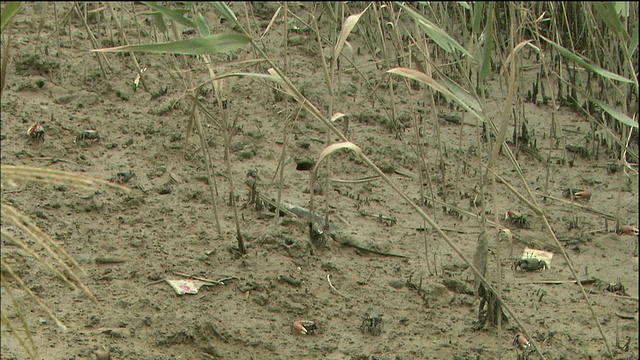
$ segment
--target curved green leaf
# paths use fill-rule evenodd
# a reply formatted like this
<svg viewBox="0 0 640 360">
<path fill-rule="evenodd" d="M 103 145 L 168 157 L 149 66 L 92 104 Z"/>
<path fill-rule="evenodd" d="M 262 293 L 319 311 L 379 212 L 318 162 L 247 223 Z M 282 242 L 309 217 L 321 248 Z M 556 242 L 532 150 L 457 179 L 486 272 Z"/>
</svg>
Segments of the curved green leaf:
<svg viewBox="0 0 640 360">
<path fill-rule="evenodd" d="M 574 53 L 558 44 L 545 37 L 540 34 L 540 38 L 552 45 L 564 57 L 593 72 L 603 77 L 611 79 L 617 81 L 628 83 L 634 83 L 633 81 L 604 69 L 591 62 L 592 61 Z"/>
<path fill-rule="evenodd" d="M 425 32 L 432 39 L 443 49 L 447 52 L 452 52 L 455 50 L 461 51 L 465 56 L 472 58 L 474 57 L 463 47 L 443 30 L 427 19 L 421 14 L 401 3 L 397 3 L 397 5 L 408 13 Z"/>
<path fill-rule="evenodd" d="M 211 34 L 210 29 L 204 19 L 202 15 L 198 15 L 196 18 L 196 22 L 199 34 L 202 36 L 207 36 Z"/>
<path fill-rule="evenodd" d="M 160 13 L 166 17 L 183 25 L 192 28 L 196 28 L 196 24 L 191 20 L 187 18 L 182 15 L 187 10 L 173 10 L 166 7 L 157 3 L 145 2 L 144 4 L 150 7 L 151 9 Z"/>
<path fill-rule="evenodd" d="M 1 11 L 0 22 L 0 32 L 4 30 L 6 26 L 7 26 L 18 11 L 20 7 L 21 2 L 7 2 L 5 6 Z"/>
<path fill-rule="evenodd" d="M 633 56 L 638 47 L 638 43 L 639 35 L 638 36 L 639 28 L 639 24 L 637 21 L 633 27 L 632 35 L 631 38 L 629 42 L 629 56 Z"/>
<path fill-rule="evenodd" d="M 467 3 L 469 2 L 463 1 L 458 1 L 457 3 L 462 7 L 467 10 L 470 10 L 471 8 L 469 4 Z"/>
<path fill-rule="evenodd" d="M 593 6 L 599 16 L 607 25 L 612 31 L 618 35 L 622 35 L 626 41 L 629 39 L 629 35 L 626 32 L 616 10 L 613 2 L 594 2 Z"/>
<path fill-rule="evenodd" d="M 455 101 L 468 112 L 478 119 L 483 122 L 485 121 L 483 117 L 473 109 L 478 106 L 479 106 L 473 98 L 473 97 L 452 81 L 450 79 L 444 78 L 445 86 L 431 77 L 417 70 L 408 68 L 399 68 L 401 67 L 388 70 L 387 72 L 393 74 L 398 75 L 427 84 L 429 86 L 433 89 L 441 93 L 448 98 Z M 452 92 L 449 87 L 453 88 Z"/>
<path fill-rule="evenodd" d="M 153 18 L 153 22 L 158 29 L 161 33 L 165 33 L 167 32 L 167 28 L 163 18 L 162 14 L 158 12 L 155 12 L 151 14 Z"/>
<path fill-rule="evenodd" d="M 235 15 L 231 9 L 224 2 L 220 2 L 214 1 L 215 2 L 211 2 L 211 5 L 222 15 L 228 19 L 232 20 L 237 23 L 237 19 Z"/>
<path fill-rule="evenodd" d="M 131 51 L 144 53 L 167 54 L 173 54 L 196 55 L 225 53 L 237 50 L 246 46 L 252 38 L 242 34 L 216 34 L 201 37 L 170 42 L 140 45 L 132 45 L 98 49 L 91 50 L 98 52 L 127 52 Z"/>
<path fill-rule="evenodd" d="M 475 1 L 473 4 L 473 20 L 472 31 L 475 35 L 479 32 L 482 19 L 484 14 L 483 11 L 484 6 L 484 2 L 480 1 Z"/>
<path fill-rule="evenodd" d="M 638 129 L 638 123 L 631 118 L 625 114 L 613 108 L 599 100 L 585 93 L 583 93 L 588 99 L 596 104 L 602 108 L 606 112 L 618 121 L 630 127 Z"/>
</svg>

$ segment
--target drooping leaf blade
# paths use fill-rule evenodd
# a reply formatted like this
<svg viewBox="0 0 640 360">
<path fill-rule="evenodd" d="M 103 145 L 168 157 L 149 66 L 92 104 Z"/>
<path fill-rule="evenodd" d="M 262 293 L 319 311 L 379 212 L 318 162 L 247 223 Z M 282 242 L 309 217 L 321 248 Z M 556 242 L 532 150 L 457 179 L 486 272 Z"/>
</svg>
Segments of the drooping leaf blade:
<svg viewBox="0 0 640 360">
<path fill-rule="evenodd" d="M 344 23 L 342 29 L 335 46 L 333 57 L 334 59 L 338 59 L 344 45 L 346 41 L 348 36 L 362 15 L 366 12 L 369 7 L 367 6 L 363 11 L 357 14 L 352 15 L 347 18 Z"/>
<path fill-rule="evenodd" d="M 207 36 L 211 34 L 210 29 L 205 21 L 203 16 L 199 14 L 196 18 L 196 22 L 198 30 L 200 36 Z"/>
<path fill-rule="evenodd" d="M 91 50 L 98 52 L 127 52 L 131 51 L 135 52 L 161 54 L 177 54 L 190 55 L 217 54 L 231 52 L 245 47 L 252 38 L 242 34 L 216 34 L 201 37 L 162 43 L 135 45 L 131 45 L 97 49 Z"/>
<path fill-rule="evenodd" d="M 615 8 L 613 2 L 594 2 L 593 5 L 599 17 L 606 23 L 610 30 L 614 32 L 615 34 L 623 36 L 625 40 L 629 40 L 629 35 L 627 34 L 619 17 L 618 13 Z"/>
<path fill-rule="evenodd" d="M 484 122 L 484 118 L 472 108 L 476 105 L 467 103 L 468 100 L 465 95 L 460 97 L 454 94 L 447 86 L 440 83 L 424 73 L 414 69 L 398 67 L 400 68 L 394 68 L 387 71 L 388 73 L 406 77 L 413 80 L 421 82 L 428 85 L 433 89 L 441 93 L 448 98 L 455 101 L 468 112 L 481 121 Z"/>
<path fill-rule="evenodd" d="M 479 32 L 482 20 L 484 14 L 483 11 L 484 5 L 485 3 L 481 1 L 475 1 L 473 4 L 473 20 L 472 31 L 475 35 Z"/>
<path fill-rule="evenodd" d="M 153 22 L 158 29 L 161 33 L 166 33 L 167 31 L 167 27 L 163 17 L 161 13 L 157 12 L 154 12 L 151 14 L 153 18 Z"/>
<path fill-rule="evenodd" d="M 166 7 L 158 3 L 146 2 L 143 3 L 151 8 L 151 9 L 160 13 L 164 16 L 170 19 L 190 28 L 196 28 L 196 23 L 189 19 L 183 16 L 184 10 L 173 10 Z"/>
<path fill-rule="evenodd" d="M 470 10 L 471 8 L 469 4 L 467 3 L 469 2 L 463 1 L 458 1 L 457 3 L 462 7 L 467 10 Z"/>
<path fill-rule="evenodd" d="M 540 38 L 552 45 L 564 57 L 593 72 L 603 77 L 613 80 L 628 83 L 634 83 L 633 81 L 604 69 L 593 63 L 588 59 L 574 53 L 549 39 L 541 35 Z"/>
<path fill-rule="evenodd" d="M 582 95 L 586 95 L 588 99 L 596 104 L 602 108 L 606 112 L 618 121 L 630 127 L 638 129 L 638 123 L 631 118 L 625 114 L 613 108 L 596 98 L 585 93 Z"/>
<path fill-rule="evenodd" d="M 406 11 L 417 23 L 425 32 L 433 40 L 444 50 L 449 53 L 457 50 L 470 58 L 474 57 L 469 52 L 443 30 L 427 19 L 421 14 L 409 7 L 401 3 L 397 3 L 399 7 Z"/>
<path fill-rule="evenodd" d="M 228 7 L 228 5 L 223 2 L 219 2 L 215 1 L 210 3 L 212 4 L 211 5 L 221 14 L 225 17 L 237 23 L 237 19 L 235 15 L 232 10 Z"/>
<path fill-rule="evenodd" d="M 335 143 L 328 146 L 322 151 L 312 171 L 315 174 L 320 165 L 325 158 L 331 154 L 342 149 L 347 149 L 353 152 L 358 156 L 361 152 L 361 148 L 351 142 L 342 142 L 338 143 Z"/>
<path fill-rule="evenodd" d="M 0 32 L 4 30 L 6 26 L 10 23 L 11 19 L 15 16 L 18 11 L 20 7 L 21 2 L 7 2 L 4 8 L 2 9 L 0 19 Z"/>
<path fill-rule="evenodd" d="M 633 56 L 638 47 L 639 38 L 639 34 L 638 33 L 640 29 L 639 28 L 639 24 L 637 21 L 633 27 L 632 34 L 631 38 L 629 42 L 629 56 Z"/>
</svg>

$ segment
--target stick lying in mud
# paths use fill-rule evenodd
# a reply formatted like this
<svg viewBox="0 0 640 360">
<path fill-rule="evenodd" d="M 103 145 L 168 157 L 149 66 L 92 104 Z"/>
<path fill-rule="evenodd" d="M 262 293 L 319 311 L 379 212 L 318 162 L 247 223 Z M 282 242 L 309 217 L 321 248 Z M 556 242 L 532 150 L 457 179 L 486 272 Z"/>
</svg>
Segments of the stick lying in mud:
<svg viewBox="0 0 640 360">
<path fill-rule="evenodd" d="M 284 202 L 280 202 L 280 210 L 290 216 L 309 221 L 312 219 L 317 223 L 323 223 L 324 219 L 319 215 L 311 212 L 307 209 Z M 337 235 L 333 233 L 329 234 L 332 239 L 344 246 L 350 246 L 360 250 L 384 256 L 398 257 L 403 258 L 410 258 L 404 255 L 385 252 L 365 247 L 359 244 L 354 240 L 348 237 L 337 236 Z M 275 202 L 269 199 L 259 192 L 252 188 L 252 189 L 261 200 L 275 207 Z M 249 186 L 251 185 L 247 184 L 245 185 Z"/>
</svg>

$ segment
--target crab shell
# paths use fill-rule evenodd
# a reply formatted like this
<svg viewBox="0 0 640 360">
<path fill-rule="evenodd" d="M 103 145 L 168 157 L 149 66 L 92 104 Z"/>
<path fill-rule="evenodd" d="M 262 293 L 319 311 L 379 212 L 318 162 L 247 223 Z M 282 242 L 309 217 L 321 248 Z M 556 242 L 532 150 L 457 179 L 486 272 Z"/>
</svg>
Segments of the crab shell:
<svg viewBox="0 0 640 360">
<path fill-rule="evenodd" d="M 523 271 L 532 271 L 543 270 L 548 268 L 546 261 L 540 259 L 532 258 L 525 258 L 517 260 L 514 264 L 516 268 L 520 267 Z"/>
</svg>

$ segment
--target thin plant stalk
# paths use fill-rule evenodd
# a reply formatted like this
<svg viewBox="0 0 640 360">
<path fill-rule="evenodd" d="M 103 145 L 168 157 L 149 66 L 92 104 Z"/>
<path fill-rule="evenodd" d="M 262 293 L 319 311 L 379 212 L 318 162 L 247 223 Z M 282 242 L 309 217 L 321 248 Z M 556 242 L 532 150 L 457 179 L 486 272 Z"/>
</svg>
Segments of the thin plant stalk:
<svg viewBox="0 0 640 360">
<path fill-rule="evenodd" d="M 279 220 L 281 207 L 282 191 L 282 186 L 284 183 L 284 170 L 286 155 L 286 151 L 288 144 L 288 128 L 291 122 L 291 119 L 287 119 L 283 126 L 283 139 L 282 150 L 279 162 L 277 172 L 278 170 L 277 194 L 276 202 L 275 207 L 276 207 L 274 224 L 278 226 Z"/>
<path fill-rule="evenodd" d="M 2 287 L 9 296 L 10 297 L 10 301 L 14 306 L 16 310 L 17 316 L 25 333 L 26 340 L 28 340 L 28 345 L 22 337 L 18 335 L 18 329 L 15 329 L 12 322 L 4 312 L 2 314 L 2 324 L 7 326 L 10 332 L 12 332 L 19 342 L 22 348 L 26 351 L 28 356 L 33 359 L 38 359 L 38 352 L 34 343 L 23 313 L 20 309 L 11 289 L 7 283 L 4 276 L 0 277 Z M 2 261 L 2 262 L 4 266 L 4 261 Z"/>
<path fill-rule="evenodd" d="M 140 79 L 140 83 L 142 84 L 144 89 L 148 92 L 149 90 L 145 80 L 146 76 L 144 75 L 142 70 L 139 64 L 135 53 L 131 50 L 130 55 L 135 67 L 137 73 Z M 112 4 L 108 2 L 106 5 L 109 9 L 116 24 L 117 25 L 121 35 L 123 38 L 124 44 L 129 45 L 128 39 L 120 21 L 114 11 Z"/>
<path fill-rule="evenodd" d="M 284 180 L 284 170 L 286 151 L 288 144 L 288 126 L 291 120 L 287 119 L 283 126 L 283 142 L 281 155 L 279 163 L 279 173 L 277 186 L 276 209 L 274 219 L 274 225 L 277 226 L 279 222 L 282 192 L 282 188 Z M 284 56 L 283 63 L 283 72 L 286 76 L 288 72 L 288 2 L 283 3 L 284 8 L 283 17 L 284 24 L 283 39 Z M 289 117 L 289 98 L 284 96 L 285 106 L 284 113 Z"/>
<path fill-rule="evenodd" d="M 237 235 L 238 250 L 240 254 L 245 255 L 246 253 L 246 249 L 243 236 L 241 232 L 238 215 L 233 178 L 230 149 L 231 141 L 237 130 L 237 121 L 239 110 L 232 124 L 229 121 L 229 115 L 230 109 L 225 112 L 225 152 L 225 162 L 226 164 L 230 190 L 231 200 L 231 205 L 233 209 Z"/>
<path fill-rule="evenodd" d="M 204 155 L 205 168 L 206 168 L 210 194 L 212 201 L 214 215 L 214 219 L 217 233 L 220 235 L 222 234 L 219 218 L 216 200 L 218 192 L 214 173 L 212 169 L 212 161 L 207 146 L 207 142 L 205 138 L 201 121 L 198 109 L 197 97 L 193 96 L 192 117 L 192 121 L 195 125 Z M 199 93 L 199 87 L 195 93 Z"/>
<path fill-rule="evenodd" d="M 95 48 L 99 47 L 96 39 L 93 33 L 88 25 L 86 17 L 82 15 L 82 12 L 77 3 L 75 3 L 73 8 L 80 19 L 82 19 L 90 41 Z M 96 58 L 98 62 L 104 80 L 108 80 L 107 73 L 103 61 L 109 63 L 104 55 L 105 54 L 96 54 Z"/>
<path fill-rule="evenodd" d="M 489 168 L 493 174 L 496 165 L 498 154 L 502 146 L 510 116 L 515 89 L 516 75 L 515 61 L 509 62 L 510 68 L 508 74 L 508 90 L 504 105 L 501 124 L 499 132 L 489 160 Z M 498 201 L 496 180 L 495 176 L 491 176 L 494 204 L 496 238 L 497 286 L 497 297 L 502 299 L 502 273 L 500 236 L 499 221 L 498 217 L 500 212 L 498 208 Z M 510 29 L 510 46 L 514 49 L 516 45 L 515 30 L 516 23 L 514 5 L 509 3 Z M 496 343 L 498 356 L 501 360 L 501 347 L 502 327 L 502 320 L 501 311 L 499 309 L 497 319 L 497 339 Z"/>
</svg>

